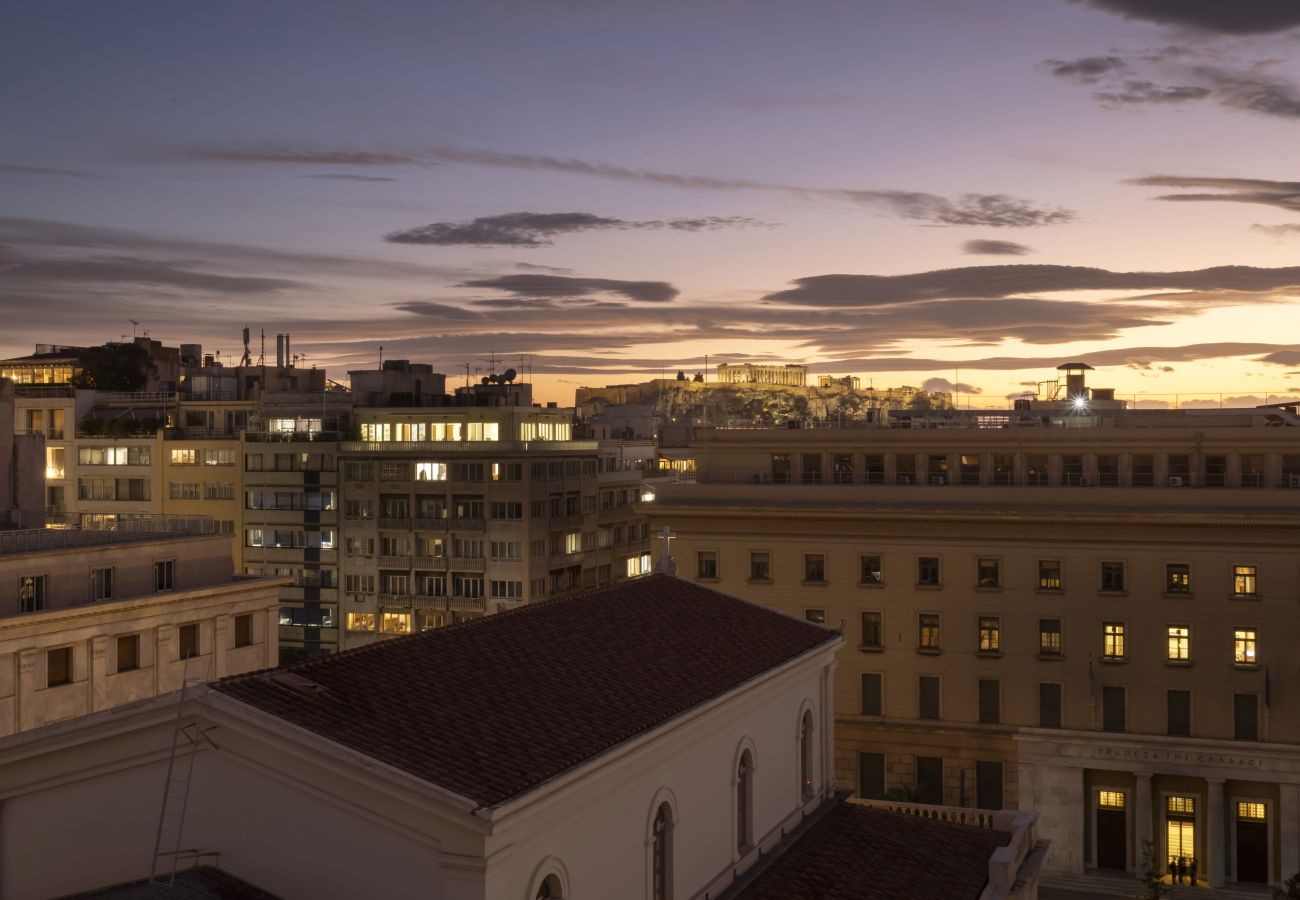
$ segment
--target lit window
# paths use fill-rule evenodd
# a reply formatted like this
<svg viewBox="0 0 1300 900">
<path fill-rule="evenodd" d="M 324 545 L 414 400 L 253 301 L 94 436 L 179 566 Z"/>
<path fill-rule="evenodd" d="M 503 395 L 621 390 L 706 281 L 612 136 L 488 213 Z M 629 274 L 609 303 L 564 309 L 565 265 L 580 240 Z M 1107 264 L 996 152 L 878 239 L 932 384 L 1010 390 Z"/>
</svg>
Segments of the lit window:
<svg viewBox="0 0 1300 900">
<path fill-rule="evenodd" d="M 1190 659 L 1190 628 L 1186 626 L 1167 626 L 1167 657 L 1168 661 L 1184 662 Z"/>
<path fill-rule="evenodd" d="M 1125 655 L 1125 627 L 1123 623 L 1108 622 L 1103 624 L 1103 657 L 1110 659 L 1122 659 Z"/>
<path fill-rule="evenodd" d="M 1191 815 L 1195 815 L 1195 798 L 1188 796 L 1169 796 L 1167 799 L 1167 811 L 1174 814 Z"/>
<path fill-rule="evenodd" d="M 1097 794 L 1097 804 L 1100 808 L 1121 810 L 1125 808 L 1125 793 L 1118 791 L 1099 790 Z"/>
<path fill-rule="evenodd" d="M 1039 654 L 1047 656 L 1059 656 L 1062 651 L 1062 643 L 1061 620 L 1057 619 L 1039 619 L 1039 626 L 1040 639 L 1039 644 Z"/>
<path fill-rule="evenodd" d="M 1165 592 L 1172 594 L 1185 594 L 1190 593 L 1190 566 L 1186 564 L 1166 564 L 1166 573 Z"/>
<path fill-rule="evenodd" d="M 410 613 L 383 612 L 381 623 L 381 631 L 390 634 L 410 634 L 412 627 L 412 617 Z"/>
<path fill-rule="evenodd" d="M 1240 565 L 1235 565 L 1233 571 L 1233 590 L 1234 596 L 1243 597 L 1257 596 L 1257 570 L 1256 566 Z"/>
<path fill-rule="evenodd" d="M 446 481 L 448 474 L 448 467 L 446 463 L 430 462 L 417 462 L 415 466 L 415 475 L 417 481 Z"/>
<path fill-rule="evenodd" d="M 1000 617 L 980 617 L 978 621 L 978 648 L 980 652 L 998 652 L 1000 648 Z"/>
<path fill-rule="evenodd" d="M 1253 628 L 1234 628 L 1234 662 L 1239 665 L 1255 665 L 1257 661 L 1257 630 Z"/>
<path fill-rule="evenodd" d="M 918 614 L 919 642 L 919 648 L 925 650 L 940 650 L 940 616 L 936 614 L 923 614 Z"/>
<path fill-rule="evenodd" d="M 348 612 L 346 618 L 346 629 L 349 631 L 374 631 L 375 627 L 375 614 L 368 612 Z"/>
<path fill-rule="evenodd" d="M 1266 806 L 1265 802 L 1248 801 L 1239 801 L 1237 804 L 1237 820 L 1264 822 L 1267 818 Z"/>
</svg>

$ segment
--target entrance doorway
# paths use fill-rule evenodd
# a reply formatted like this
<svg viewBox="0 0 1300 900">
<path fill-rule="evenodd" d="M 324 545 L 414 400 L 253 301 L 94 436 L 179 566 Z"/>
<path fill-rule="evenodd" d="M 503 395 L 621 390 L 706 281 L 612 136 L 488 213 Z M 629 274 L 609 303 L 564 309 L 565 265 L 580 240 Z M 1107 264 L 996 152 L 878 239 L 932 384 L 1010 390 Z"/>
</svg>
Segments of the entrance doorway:
<svg viewBox="0 0 1300 900">
<path fill-rule="evenodd" d="M 1176 882 L 1196 883 L 1200 868 L 1195 849 L 1196 813 L 1194 797 L 1170 795 L 1166 799 L 1166 861 L 1168 870 Z"/>
<path fill-rule="evenodd" d="M 1106 869 L 1127 870 L 1127 856 L 1128 839 L 1126 797 L 1123 791 L 1097 790 L 1095 822 L 1096 867 Z"/>
<path fill-rule="evenodd" d="M 1269 880 L 1269 839 L 1266 803 L 1259 801 L 1237 801 L 1236 806 L 1236 882 L 1267 884 Z"/>
</svg>

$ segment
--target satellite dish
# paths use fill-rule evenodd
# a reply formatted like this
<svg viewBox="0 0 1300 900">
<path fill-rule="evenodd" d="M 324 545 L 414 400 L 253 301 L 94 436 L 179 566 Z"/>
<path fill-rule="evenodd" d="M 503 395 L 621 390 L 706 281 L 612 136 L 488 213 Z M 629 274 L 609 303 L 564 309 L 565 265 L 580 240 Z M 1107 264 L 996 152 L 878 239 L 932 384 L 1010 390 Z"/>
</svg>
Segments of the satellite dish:
<svg viewBox="0 0 1300 900">
<path fill-rule="evenodd" d="M 504 382 L 511 382 L 516 378 L 518 374 L 514 368 L 509 368 L 503 373 L 502 378 Z"/>
<path fill-rule="evenodd" d="M 481 383 L 485 385 L 490 383 L 490 381 L 489 377 L 485 376 L 481 378 Z"/>
</svg>

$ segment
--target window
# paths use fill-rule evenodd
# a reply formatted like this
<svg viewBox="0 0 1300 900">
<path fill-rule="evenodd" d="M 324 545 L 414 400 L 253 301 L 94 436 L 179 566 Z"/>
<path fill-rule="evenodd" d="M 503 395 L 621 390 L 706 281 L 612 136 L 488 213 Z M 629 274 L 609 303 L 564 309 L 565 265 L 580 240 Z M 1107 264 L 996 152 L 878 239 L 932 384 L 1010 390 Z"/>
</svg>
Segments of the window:
<svg viewBox="0 0 1300 900">
<path fill-rule="evenodd" d="M 1038 590 L 1058 591 L 1062 589 L 1062 575 L 1061 562 L 1057 560 L 1038 560 Z"/>
<path fill-rule="evenodd" d="M 753 764 L 752 757 L 749 750 L 742 751 L 738 767 L 736 791 L 737 833 L 737 849 L 742 854 L 749 850 L 752 845 Z"/>
<path fill-rule="evenodd" d="M 750 580 L 755 581 L 768 581 L 771 579 L 770 556 L 769 552 L 750 552 Z"/>
<path fill-rule="evenodd" d="M 1003 809 L 1003 764 L 999 762 L 987 761 L 976 761 L 976 807 L 980 809 L 993 810 Z"/>
<path fill-rule="evenodd" d="M 1233 596 L 1238 597 L 1254 597 L 1258 595 L 1257 572 L 1257 567 L 1249 565 L 1234 565 L 1233 570 Z"/>
<path fill-rule="evenodd" d="M 1234 661 L 1235 665 L 1252 666 L 1257 665 L 1257 629 L 1239 627 L 1234 629 Z"/>
<path fill-rule="evenodd" d="M 716 551 L 697 551 L 697 577 L 705 579 L 717 579 L 717 555 Z"/>
<path fill-rule="evenodd" d="M 207 466 L 234 466 L 234 451 L 229 449 L 207 449 L 203 451 L 203 464 Z"/>
<path fill-rule="evenodd" d="M 363 631 L 367 632 L 375 630 L 375 614 L 368 612 L 349 612 L 346 616 L 346 630 L 351 631 Z"/>
<path fill-rule="evenodd" d="M 1039 727 L 1046 728 L 1062 728 L 1062 685 L 1058 683 L 1044 683 L 1039 683 Z"/>
<path fill-rule="evenodd" d="M 858 752 L 858 794 L 860 798 L 877 800 L 885 798 L 885 757 L 883 753 L 867 752 Z"/>
<path fill-rule="evenodd" d="M 814 797 L 813 738 L 813 723 L 811 711 L 805 711 L 802 717 L 800 725 L 800 769 L 801 799 L 806 802 Z"/>
<path fill-rule="evenodd" d="M 140 664 L 140 638 L 138 634 L 118 636 L 117 640 L 116 658 L 116 672 L 124 672 L 138 669 Z"/>
<path fill-rule="evenodd" d="M 671 900 L 671 841 L 672 835 L 671 810 L 666 802 L 659 807 L 652 825 L 652 848 L 651 853 L 652 883 L 652 900 Z"/>
<path fill-rule="evenodd" d="M 1062 652 L 1062 628 L 1060 619 L 1039 619 L 1039 647 L 1038 652 L 1040 656 L 1060 656 Z"/>
<path fill-rule="evenodd" d="M 826 625 L 826 610 L 823 608 L 807 608 L 805 611 L 805 619 L 810 622 L 821 625 Z"/>
<path fill-rule="evenodd" d="M 1239 821 L 1265 822 L 1267 819 L 1267 807 L 1264 802 L 1252 801 L 1239 801 L 1236 805 L 1236 816 Z"/>
<path fill-rule="evenodd" d="M 861 714 L 877 716 L 882 715 L 882 675 L 877 673 L 862 673 L 861 678 Z"/>
<path fill-rule="evenodd" d="M 240 614 L 234 618 L 234 648 L 240 648 L 253 645 L 253 614 Z"/>
<path fill-rule="evenodd" d="M 918 756 L 916 760 L 916 795 L 919 802 L 937 805 L 943 805 L 943 758 L 924 757 Z"/>
<path fill-rule="evenodd" d="M 940 614 L 922 613 L 918 616 L 918 646 L 920 650 L 931 651 L 938 651 L 940 647 Z"/>
<path fill-rule="evenodd" d="M 940 586 L 940 560 L 936 557 L 918 557 L 918 567 L 917 584 L 924 586 Z"/>
<path fill-rule="evenodd" d="M 433 481 L 446 481 L 448 477 L 448 464 L 436 462 L 416 462 L 415 467 L 415 480 L 420 482 Z"/>
<path fill-rule="evenodd" d="M 519 520 L 523 518 L 523 506 L 522 502 L 516 501 L 492 501 L 489 507 L 489 514 L 491 519 Z"/>
<path fill-rule="evenodd" d="M 174 589 L 174 576 L 175 560 L 164 560 L 154 562 L 154 588 L 156 592 L 160 592 Z"/>
<path fill-rule="evenodd" d="M 1167 690 L 1167 735 L 1172 736 L 1190 736 L 1191 695 L 1189 691 L 1183 690 Z"/>
<path fill-rule="evenodd" d="M 936 676 L 920 676 L 918 682 L 918 719 L 940 719 L 940 679 Z"/>
<path fill-rule="evenodd" d="M 1118 791 L 1099 790 L 1097 793 L 1097 807 L 1104 809 L 1124 810 L 1125 806 L 1126 797 L 1124 792 Z"/>
<path fill-rule="evenodd" d="M 1258 717 L 1258 696 L 1254 694 L 1234 694 L 1234 739 L 1238 740 L 1255 741 L 1259 740 Z"/>
<path fill-rule="evenodd" d="M 867 649 L 883 649 L 883 617 L 881 611 L 866 611 L 861 613 L 861 638 L 860 647 Z"/>
<path fill-rule="evenodd" d="M 979 717 L 979 722 L 986 724 L 996 724 L 1000 722 L 1000 682 L 995 679 L 980 679 L 978 683 Z"/>
<path fill-rule="evenodd" d="M 804 561 L 804 581 L 807 583 L 825 583 L 826 579 L 825 570 L 825 556 L 822 554 L 805 554 Z"/>
<path fill-rule="evenodd" d="M 411 634 L 412 618 L 411 613 L 383 612 L 381 622 L 381 632 L 389 634 Z"/>
<path fill-rule="evenodd" d="M 992 558 L 982 558 L 977 560 L 977 588 L 1000 587 L 1000 560 Z"/>
<path fill-rule="evenodd" d="M 1125 655 L 1125 627 L 1124 623 L 1106 622 L 1103 626 L 1103 659 L 1123 659 Z"/>
<path fill-rule="evenodd" d="M 44 610 L 46 606 L 48 575 L 24 575 L 19 577 L 18 595 L 19 599 L 20 612 L 31 612 Z"/>
<path fill-rule="evenodd" d="M 773 454 L 771 458 L 772 474 L 772 481 L 775 483 L 789 483 L 791 480 L 791 456 L 788 454 Z"/>
<path fill-rule="evenodd" d="M 883 576 L 882 557 L 878 555 L 861 555 L 860 560 L 860 583 L 866 585 L 883 585 Z"/>
<path fill-rule="evenodd" d="M 1172 625 L 1167 627 L 1167 660 L 1171 662 L 1190 662 L 1190 627 L 1180 625 Z"/>
<path fill-rule="evenodd" d="M 1190 566 L 1186 564 L 1166 564 L 1165 592 L 1169 594 L 1190 594 Z"/>
<path fill-rule="evenodd" d="M 490 585 L 491 591 L 491 596 L 495 598 L 518 599 L 522 599 L 523 595 L 522 580 L 492 580 Z"/>
<path fill-rule="evenodd" d="M 1125 588 L 1125 566 L 1123 562 L 1103 561 L 1101 565 L 1100 578 L 1100 592 L 1123 592 Z"/>
<path fill-rule="evenodd" d="M 170 459 L 171 465 L 197 465 L 197 451 L 193 449 L 172 448 L 170 452 Z"/>
<path fill-rule="evenodd" d="M 192 483 L 181 483 L 171 482 L 169 485 L 169 499 L 178 500 L 197 500 L 200 496 L 201 484 L 196 482 Z"/>
<path fill-rule="evenodd" d="M 62 647 L 47 651 L 47 688 L 71 683 L 73 674 L 73 647 Z"/>
<path fill-rule="evenodd" d="M 178 649 L 179 659 L 184 660 L 199 656 L 200 652 L 199 635 L 199 623 L 188 623 L 180 626 L 178 630 Z"/>
<path fill-rule="evenodd" d="M 1000 617 L 980 616 L 978 620 L 978 651 L 982 653 L 1000 653 Z"/>
<path fill-rule="evenodd" d="M 114 572 L 113 567 L 91 568 L 90 579 L 90 600 L 95 601 L 113 600 L 113 578 Z"/>
<path fill-rule="evenodd" d="M 1126 730 L 1126 688 L 1114 686 L 1104 686 L 1102 690 L 1103 710 L 1103 729 L 1107 731 L 1122 732 Z"/>
</svg>

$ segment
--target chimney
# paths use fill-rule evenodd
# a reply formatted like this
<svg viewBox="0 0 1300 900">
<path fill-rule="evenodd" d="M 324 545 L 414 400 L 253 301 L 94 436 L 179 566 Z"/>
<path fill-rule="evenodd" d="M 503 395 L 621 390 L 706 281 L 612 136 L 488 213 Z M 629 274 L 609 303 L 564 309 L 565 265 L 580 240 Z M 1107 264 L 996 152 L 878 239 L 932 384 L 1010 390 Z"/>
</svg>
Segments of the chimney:
<svg viewBox="0 0 1300 900">
<path fill-rule="evenodd" d="M 281 368 L 284 366 L 285 344 L 285 334 L 276 334 L 276 360 L 277 368 Z"/>
<path fill-rule="evenodd" d="M 290 339 L 290 335 L 285 332 L 284 339 L 284 347 L 285 365 L 289 366 L 293 366 L 293 359 L 291 354 Z"/>
</svg>

